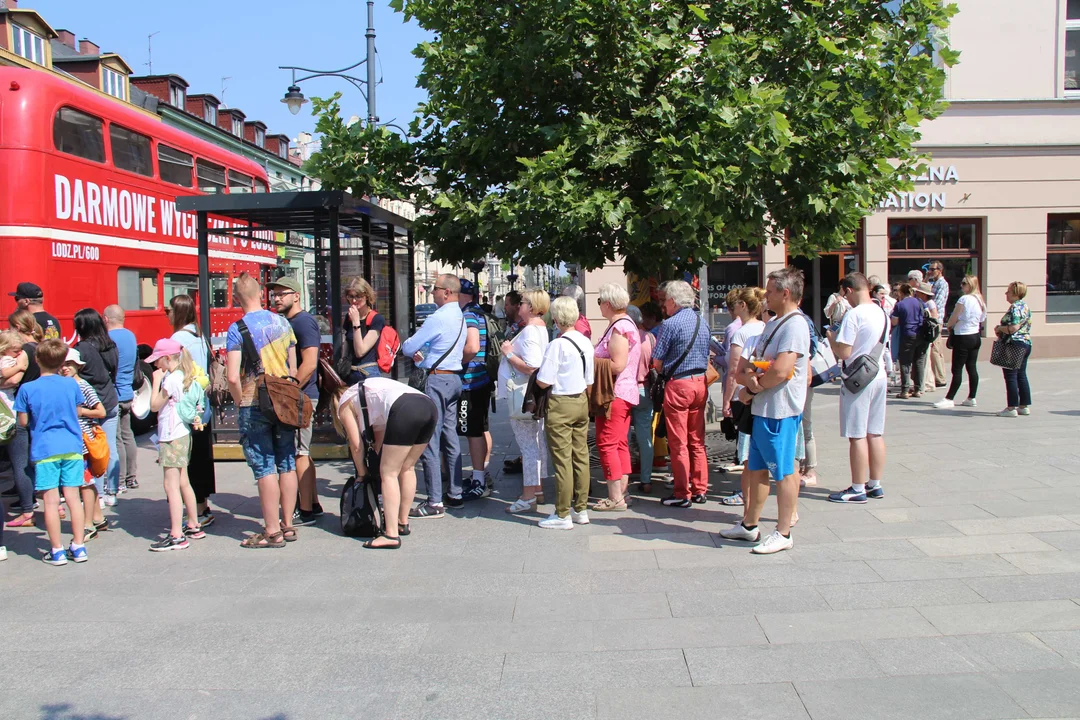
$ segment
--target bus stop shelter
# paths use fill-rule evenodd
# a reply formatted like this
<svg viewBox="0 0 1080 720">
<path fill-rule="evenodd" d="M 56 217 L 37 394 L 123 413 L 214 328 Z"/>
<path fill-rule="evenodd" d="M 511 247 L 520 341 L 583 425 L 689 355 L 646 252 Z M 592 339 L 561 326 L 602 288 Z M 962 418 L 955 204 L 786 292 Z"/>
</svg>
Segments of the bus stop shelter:
<svg viewBox="0 0 1080 720">
<path fill-rule="evenodd" d="M 340 328 L 343 317 L 343 278 L 363 276 L 376 292 L 378 310 L 404 338 L 415 331 L 415 293 L 414 244 L 410 221 L 367 200 L 355 198 L 345 191 L 309 191 L 177 197 L 177 210 L 197 214 L 199 316 L 203 337 L 211 338 L 211 294 L 210 249 L 223 239 L 275 244 L 279 248 L 302 249 L 305 257 L 314 257 L 314 292 L 306 309 L 328 321 L 329 337 L 324 335 L 324 356 L 337 351 L 341 340 Z M 236 433 L 227 420 L 215 424 L 215 442 Z M 400 358 L 392 373 L 395 378 L 408 372 L 408 359 Z M 328 417 L 318 417 L 315 430 L 328 436 Z M 285 273 L 271 269 L 270 275 L 259 278 L 265 284 Z M 232 413 L 222 413 L 223 420 Z"/>
</svg>

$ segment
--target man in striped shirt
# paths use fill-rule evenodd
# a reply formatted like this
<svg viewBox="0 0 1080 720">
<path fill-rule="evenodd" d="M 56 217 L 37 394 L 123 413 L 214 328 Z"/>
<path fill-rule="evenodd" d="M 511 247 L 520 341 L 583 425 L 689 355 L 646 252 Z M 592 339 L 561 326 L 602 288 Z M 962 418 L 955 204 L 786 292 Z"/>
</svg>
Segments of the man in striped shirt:
<svg viewBox="0 0 1080 720">
<path fill-rule="evenodd" d="M 446 504 L 452 507 L 464 500 L 474 500 L 490 495 L 487 479 L 487 466 L 490 456 L 492 442 L 489 430 L 489 411 L 494 383 L 487 373 L 486 356 L 489 341 L 487 315 L 477 300 L 478 293 L 473 282 L 467 279 L 460 279 L 459 303 L 464 317 L 467 336 L 462 356 L 462 389 L 458 409 L 458 436 L 467 437 L 472 464 L 472 478 L 465 488 L 451 486 Z"/>
</svg>

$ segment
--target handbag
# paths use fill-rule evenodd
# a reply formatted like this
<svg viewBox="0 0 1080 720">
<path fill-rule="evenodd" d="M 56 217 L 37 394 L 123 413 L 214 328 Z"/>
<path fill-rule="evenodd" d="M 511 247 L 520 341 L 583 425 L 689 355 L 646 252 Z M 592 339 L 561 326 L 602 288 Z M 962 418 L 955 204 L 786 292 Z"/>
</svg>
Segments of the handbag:
<svg viewBox="0 0 1080 720">
<path fill-rule="evenodd" d="M 1007 369 L 1018 370 L 1023 363 L 1027 349 L 1022 343 L 1015 343 L 1008 339 L 996 339 L 992 346 L 990 361 L 993 365 Z"/>
<path fill-rule="evenodd" d="M 672 378 L 665 373 L 659 373 L 652 379 L 651 388 L 651 396 L 653 401 L 654 407 L 662 407 L 664 401 L 666 389 L 666 385 Z M 672 371 L 679 367 L 686 358 L 697 336 L 701 323 L 701 315 L 697 314 L 695 328 L 687 345 L 684 351 L 679 358 L 671 367 Z"/>
<path fill-rule="evenodd" d="M 737 400 L 733 400 L 730 404 L 731 414 L 731 418 L 738 432 L 747 435 L 752 435 L 753 419 L 751 404 L 747 404 Z"/>
<path fill-rule="evenodd" d="M 435 371 L 454 349 L 461 337 L 461 334 L 464 328 L 464 318 L 462 318 L 458 336 L 457 338 L 437 360 L 430 368 L 414 367 L 410 375 L 408 382 L 409 386 L 422 392 L 426 392 L 426 383 L 431 373 Z"/>
<path fill-rule="evenodd" d="M 303 392 L 297 380 L 292 377 L 277 377 L 264 372 L 252 338 L 244 320 L 242 319 L 236 323 L 243 339 L 244 359 L 248 371 L 256 372 L 256 403 L 263 415 L 273 424 L 293 430 L 308 426 L 311 422 L 312 406 L 310 399 Z"/>
<path fill-rule="evenodd" d="M 833 381 L 841 375 L 841 370 L 827 339 L 818 340 L 817 353 L 810 359 L 811 387 L 816 387 Z"/>
<path fill-rule="evenodd" d="M 885 314 L 885 326 L 880 339 L 870 352 L 861 355 L 844 364 L 843 371 L 841 377 L 845 388 L 852 393 L 858 393 L 874 381 L 880 372 L 880 362 L 890 328 L 889 315 Z"/>
<path fill-rule="evenodd" d="M 89 433 L 82 433 L 90 472 L 93 477 L 100 477 L 104 475 L 108 468 L 110 456 L 108 441 L 105 431 L 99 426 L 91 426 Z"/>
<path fill-rule="evenodd" d="M 349 537 L 378 537 L 385 527 L 385 518 L 378 502 L 378 488 L 381 484 L 380 466 L 382 461 L 379 454 L 374 448 L 374 434 L 368 415 L 365 395 L 362 389 L 357 396 L 363 415 L 365 429 L 363 435 L 365 472 L 363 477 L 351 476 L 343 488 L 340 501 L 340 521 L 342 534 Z"/>
<path fill-rule="evenodd" d="M 707 364 L 705 376 L 706 382 L 706 386 L 708 387 L 715 383 L 720 378 L 720 374 L 710 360 Z"/>
</svg>

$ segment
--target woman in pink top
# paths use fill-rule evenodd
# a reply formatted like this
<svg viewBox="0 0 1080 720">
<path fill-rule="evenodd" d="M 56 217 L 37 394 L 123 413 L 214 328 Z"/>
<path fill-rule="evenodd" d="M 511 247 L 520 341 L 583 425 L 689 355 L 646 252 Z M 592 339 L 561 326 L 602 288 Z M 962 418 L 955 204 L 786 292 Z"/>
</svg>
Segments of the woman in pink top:
<svg viewBox="0 0 1080 720">
<path fill-rule="evenodd" d="M 627 290 L 620 285 L 609 283 L 600 287 L 598 301 L 602 316 L 610 323 L 595 350 L 595 357 L 610 359 L 615 373 L 614 398 L 610 406 L 609 417 L 596 416 L 596 435 L 601 464 L 607 484 L 609 497 L 598 501 L 594 506 L 594 511 L 625 511 L 631 462 L 628 443 L 628 434 L 632 411 L 639 401 L 638 378 L 641 348 L 640 336 L 636 325 L 625 312 L 630 299 Z"/>
</svg>

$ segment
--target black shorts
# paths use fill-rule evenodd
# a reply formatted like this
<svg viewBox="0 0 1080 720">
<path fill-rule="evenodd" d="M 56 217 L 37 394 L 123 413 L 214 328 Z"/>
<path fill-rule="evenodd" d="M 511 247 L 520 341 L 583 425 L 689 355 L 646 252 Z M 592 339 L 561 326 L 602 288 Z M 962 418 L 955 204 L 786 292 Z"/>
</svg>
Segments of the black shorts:
<svg viewBox="0 0 1080 720">
<path fill-rule="evenodd" d="M 393 403 L 388 416 L 382 445 L 409 446 L 428 443 L 434 433 L 436 424 L 436 409 L 433 401 L 425 395 L 409 393 L 401 396 Z"/>
<path fill-rule="evenodd" d="M 494 386 L 491 382 L 482 387 L 470 390 L 463 390 L 460 395 L 457 424 L 457 431 L 459 436 L 470 437 L 482 437 L 489 427 L 489 411 L 492 391 Z"/>
</svg>

